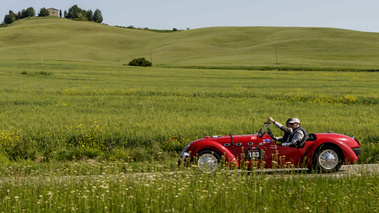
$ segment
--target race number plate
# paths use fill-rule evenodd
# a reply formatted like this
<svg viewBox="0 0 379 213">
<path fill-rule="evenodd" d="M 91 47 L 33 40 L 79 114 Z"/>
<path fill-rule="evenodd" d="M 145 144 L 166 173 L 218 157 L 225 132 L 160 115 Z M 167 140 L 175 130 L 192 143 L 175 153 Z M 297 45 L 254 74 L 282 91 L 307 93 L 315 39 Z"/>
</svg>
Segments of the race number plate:
<svg viewBox="0 0 379 213">
<path fill-rule="evenodd" d="M 262 151 L 259 147 L 253 146 L 252 146 L 248 148 L 245 153 L 246 159 L 247 160 L 260 160 L 262 157 Z"/>
</svg>

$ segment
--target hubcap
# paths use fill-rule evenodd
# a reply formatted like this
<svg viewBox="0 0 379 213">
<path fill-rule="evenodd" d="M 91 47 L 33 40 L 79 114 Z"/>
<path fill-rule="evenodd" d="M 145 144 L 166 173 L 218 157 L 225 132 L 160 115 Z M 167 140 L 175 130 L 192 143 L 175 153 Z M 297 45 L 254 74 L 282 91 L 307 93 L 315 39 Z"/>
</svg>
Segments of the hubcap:
<svg viewBox="0 0 379 213">
<path fill-rule="evenodd" d="M 330 149 L 325 149 L 327 150 L 323 150 L 319 156 L 319 162 L 321 167 L 328 170 L 334 169 L 337 165 L 339 160 L 338 155 L 335 151 Z"/>
<path fill-rule="evenodd" d="M 206 154 L 201 155 L 198 160 L 198 165 L 199 169 L 203 171 L 203 172 L 210 173 L 214 172 L 217 168 L 218 164 L 218 160 L 214 155 L 209 153 L 204 153 Z"/>
</svg>

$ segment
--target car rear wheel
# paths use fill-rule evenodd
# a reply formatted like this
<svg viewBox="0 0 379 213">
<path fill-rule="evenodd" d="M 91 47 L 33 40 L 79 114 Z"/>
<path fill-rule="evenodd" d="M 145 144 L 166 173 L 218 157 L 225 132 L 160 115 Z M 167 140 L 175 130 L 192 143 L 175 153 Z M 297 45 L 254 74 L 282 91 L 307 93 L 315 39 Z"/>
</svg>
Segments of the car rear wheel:
<svg viewBox="0 0 379 213">
<path fill-rule="evenodd" d="M 327 145 L 323 145 L 318 151 L 315 156 L 313 163 L 313 168 L 318 171 L 321 172 L 327 172 L 325 173 L 333 172 L 337 172 L 341 167 L 343 163 L 343 155 L 339 149 L 333 146 Z"/>
<path fill-rule="evenodd" d="M 206 173 L 210 173 L 214 172 L 217 168 L 219 164 L 220 160 L 220 155 L 217 153 L 211 150 L 203 150 L 198 153 L 198 156 L 197 165 L 200 170 Z"/>
</svg>

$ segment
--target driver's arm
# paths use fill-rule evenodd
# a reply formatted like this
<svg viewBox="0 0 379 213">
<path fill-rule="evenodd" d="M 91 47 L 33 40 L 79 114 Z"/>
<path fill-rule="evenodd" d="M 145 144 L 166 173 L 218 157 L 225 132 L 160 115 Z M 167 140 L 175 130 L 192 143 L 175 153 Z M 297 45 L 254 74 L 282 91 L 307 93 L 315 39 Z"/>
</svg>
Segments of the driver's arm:
<svg viewBox="0 0 379 213">
<path fill-rule="evenodd" d="M 278 128 L 287 133 L 292 134 L 293 130 L 294 129 L 284 126 L 278 122 L 276 121 L 274 121 L 274 123 Z"/>
</svg>

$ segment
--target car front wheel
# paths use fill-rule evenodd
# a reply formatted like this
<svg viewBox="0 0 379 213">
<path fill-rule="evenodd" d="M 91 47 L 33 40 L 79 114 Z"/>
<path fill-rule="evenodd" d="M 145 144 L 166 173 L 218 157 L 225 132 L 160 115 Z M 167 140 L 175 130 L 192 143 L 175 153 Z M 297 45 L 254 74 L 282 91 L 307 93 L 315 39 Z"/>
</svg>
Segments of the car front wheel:
<svg viewBox="0 0 379 213">
<path fill-rule="evenodd" d="M 214 172 L 217 168 L 219 164 L 220 160 L 220 155 L 217 153 L 211 150 L 203 150 L 198 153 L 198 156 L 197 165 L 200 170 L 206 173 L 210 173 Z"/>
<path fill-rule="evenodd" d="M 318 171 L 323 172 L 329 173 L 330 172 L 336 172 L 339 170 L 343 163 L 343 155 L 339 149 L 333 146 L 327 145 L 323 145 L 316 154 L 314 159 L 313 168 Z"/>
</svg>

